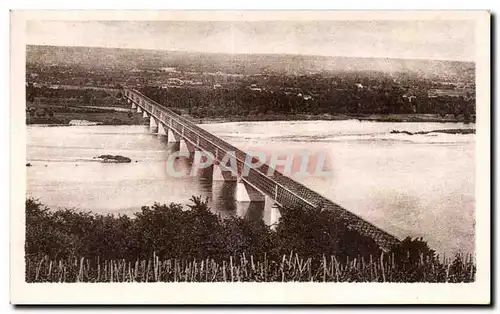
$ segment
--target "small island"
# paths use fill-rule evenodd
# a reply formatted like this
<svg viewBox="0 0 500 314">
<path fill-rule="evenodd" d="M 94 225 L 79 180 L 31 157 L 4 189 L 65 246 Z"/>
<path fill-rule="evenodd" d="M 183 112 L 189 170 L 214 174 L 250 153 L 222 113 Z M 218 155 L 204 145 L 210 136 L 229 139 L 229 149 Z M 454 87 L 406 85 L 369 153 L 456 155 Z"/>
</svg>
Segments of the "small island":
<svg viewBox="0 0 500 314">
<path fill-rule="evenodd" d="M 100 160 L 105 163 L 130 163 L 131 161 L 131 159 L 130 158 L 118 155 L 99 155 L 101 156 L 93 157 Z"/>
<path fill-rule="evenodd" d="M 389 133 L 394 134 L 400 134 L 415 135 L 419 135 L 432 133 L 436 133 L 457 134 L 475 134 L 475 129 L 445 129 L 441 130 L 424 131 L 414 132 L 396 130 L 393 130 Z"/>
</svg>

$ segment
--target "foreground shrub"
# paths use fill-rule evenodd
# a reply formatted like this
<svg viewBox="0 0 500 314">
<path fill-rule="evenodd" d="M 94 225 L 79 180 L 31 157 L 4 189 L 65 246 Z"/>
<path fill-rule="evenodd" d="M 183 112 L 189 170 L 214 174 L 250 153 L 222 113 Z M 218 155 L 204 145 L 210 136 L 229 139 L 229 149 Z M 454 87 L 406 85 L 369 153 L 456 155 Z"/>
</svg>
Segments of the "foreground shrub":
<svg viewBox="0 0 500 314">
<path fill-rule="evenodd" d="M 26 255 L 37 254 L 47 255 L 51 258 L 66 258 L 74 256 L 89 258 L 99 256 L 104 259 L 125 259 L 129 260 L 146 259 L 155 254 L 161 259 L 176 258 L 224 260 L 231 255 L 244 253 L 261 257 L 265 254 L 269 258 L 278 258 L 292 251 L 305 258 L 326 255 L 334 255 L 340 258 L 357 256 L 361 251 L 365 254 L 379 254 L 379 250 L 373 241 L 347 228 L 344 222 L 336 217 L 332 212 L 320 210 L 284 209 L 275 232 L 261 220 L 253 221 L 237 217 L 223 219 L 211 212 L 206 200 L 193 196 L 188 210 L 184 210 L 180 204 L 144 206 L 131 218 L 124 215 L 104 215 L 93 213 L 86 213 L 68 209 L 51 211 L 35 200 L 30 199 L 26 200 Z"/>
<path fill-rule="evenodd" d="M 276 238 L 278 243 L 279 255 L 285 254 L 291 251 L 296 252 L 300 255 L 306 257 L 318 258 L 325 254 L 327 256 L 334 255 L 343 260 L 348 257 L 354 258 L 361 255 L 368 256 L 371 254 L 378 256 L 381 252 L 376 243 L 371 238 L 363 236 L 356 231 L 348 228 L 345 222 L 341 219 L 332 211 L 320 209 L 287 208 L 281 211 L 282 215 L 276 229 Z"/>
<path fill-rule="evenodd" d="M 67 209 L 61 210 L 50 210 L 34 199 L 26 199 L 26 277 L 28 281 L 108 281 L 112 280 L 133 281 L 228 281 L 230 271 L 232 280 L 251 281 L 331 281 L 464 282 L 472 281 L 476 270 L 472 256 L 456 256 L 454 260 L 440 261 L 435 252 L 421 239 L 404 239 L 389 252 L 382 252 L 373 240 L 347 228 L 346 224 L 331 211 L 315 209 L 284 208 L 275 231 L 261 221 L 252 221 L 237 217 L 223 219 L 211 212 L 206 201 L 194 196 L 187 211 L 177 204 L 145 206 L 131 218 L 124 215 L 104 215 Z"/>
</svg>

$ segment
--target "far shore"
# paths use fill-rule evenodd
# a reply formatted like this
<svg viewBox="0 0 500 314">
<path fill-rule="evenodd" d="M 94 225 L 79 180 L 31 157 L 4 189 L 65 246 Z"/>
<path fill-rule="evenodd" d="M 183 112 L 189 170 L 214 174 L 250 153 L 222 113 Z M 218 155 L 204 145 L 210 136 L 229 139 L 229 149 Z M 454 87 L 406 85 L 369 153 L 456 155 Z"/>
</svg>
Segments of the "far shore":
<svg viewBox="0 0 500 314">
<path fill-rule="evenodd" d="M 433 123 L 464 123 L 463 118 L 462 119 L 451 116 L 443 117 L 433 114 L 408 114 L 372 115 L 310 115 L 301 114 L 293 115 L 277 115 L 255 116 L 241 116 L 219 117 L 207 117 L 199 118 L 183 114 L 182 116 L 197 124 L 214 124 L 219 123 L 242 122 L 278 121 L 341 121 L 354 120 L 372 122 L 390 122 L 394 123 L 401 122 L 411 122 L 420 123 L 424 122 Z M 128 121 L 122 124 L 115 120 L 111 122 L 105 120 L 100 122 L 100 125 L 147 125 L 146 121 L 132 123 Z M 59 126 L 73 126 L 69 124 L 59 123 L 31 123 L 27 125 L 40 127 Z M 475 121 L 468 123 L 475 126 Z M 90 118 L 88 121 L 93 122 Z"/>
<path fill-rule="evenodd" d="M 136 113 L 120 99 L 114 97 L 95 94 L 95 100 L 87 103 L 80 99 L 66 98 L 37 97 L 34 101 L 26 102 L 26 106 L 30 111 L 25 118 L 28 125 L 52 125 L 63 126 L 68 125 L 71 120 L 84 120 L 105 125 L 144 125 L 149 123 L 148 119 L 144 119 L 141 115 Z M 201 117 L 190 115 L 187 109 L 173 108 L 180 112 L 182 116 L 197 124 L 206 124 L 236 122 L 281 121 L 338 121 L 353 120 L 373 122 L 414 122 L 451 123 L 465 123 L 464 115 L 455 116 L 451 114 L 442 115 L 436 114 L 410 113 L 402 114 L 335 113 L 315 114 L 293 113 L 289 114 L 275 113 L 241 115 Z M 475 123 L 475 115 L 471 116 L 470 123 Z"/>
<path fill-rule="evenodd" d="M 216 123 L 239 122 L 280 121 L 338 121 L 353 120 L 373 122 L 414 122 L 451 123 L 465 123 L 464 115 L 456 116 L 449 114 L 443 116 L 436 114 L 361 114 L 301 114 L 297 113 L 293 114 L 269 114 L 247 115 L 239 115 L 212 117 L 200 117 L 189 115 L 186 109 L 180 111 L 182 116 L 197 124 L 211 124 Z M 68 126 L 71 120 L 84 120 L 105 125 L 146 125 L 149 121 L 136 114 L 129 108 L 124 106 L 98 105 L 79 105 L 67 102 L 70 100 L 64 100 L 63 105 L 54 106 L 46 99 L 40 99 L 26 106 L 54 110 L 51 116 L 37 117 L 39 116 L 27 116 L 27 124 L 38 126 Z M 471 124 L 475 124 L 475 117 L 473 114 Z M 60 112 L 61 108 L 68 108 L 68 111 Z"/>
<path fill-rule="evenodd" d="M 374 122 L 422 122 L 445 123 L 464 123 L 463 117 L 456 118 L 450 114 L 444 117 L 434 114 L 382 114 L 360 115 L 349 115 L 341 114 L 333 115 L 329 114 L 317 115 L 295 114 L 293 115 L 276 115 L 254 116 L 241 116 L 219 117 L 205 117 L 201 118 L 184 115 L 183 116 L 198 124 L 211 124 L 216 123 L 239 122 L 277 121 L 337 121 L 354 120 Z M 471 125 L 475 123 L 475 121 L 471 121 Z"/>
</svg>

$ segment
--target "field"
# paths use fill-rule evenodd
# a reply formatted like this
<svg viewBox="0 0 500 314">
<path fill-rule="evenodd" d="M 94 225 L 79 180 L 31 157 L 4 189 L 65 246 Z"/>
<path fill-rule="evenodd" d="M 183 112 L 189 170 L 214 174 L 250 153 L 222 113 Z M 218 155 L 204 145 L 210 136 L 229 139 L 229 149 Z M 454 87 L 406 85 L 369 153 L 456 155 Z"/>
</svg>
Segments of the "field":
<svg viewBox="0 0 500 314">
<path fill-rule="evenodd" d="M 334 256 L 318 258 L 301 258 L 292 252 L 288 255 L 283 255 L 282 260 L 278 263 L 265 257 L 257 258 L 243 254 L 237 257 L 231 257 L 227 260 L 218 263 L 214 259 L 194 260 L 172 259 L 160 260 L 157 255 L 147 260 L 126 261 L 122 260 L 107 260 L 79 258 L 70 258 L 62 260 L 51 260 L 47 257 L 36 260 L 27 259 L 26 282 L 33 282 L 410 282 L 414 281 L 425 282 L 474 282 L 475 266 L 471 255 L 456 257 L 452 260 L 448 259 L 443 260 L 442 267 L 438 267 L 433 263 L 423 258 L 411 272 L 394 262 L 394 255 L 382 254 L 381 256 L 340 261 Z M 411 277 L 411 273 L 420 274 L 421 278 Z"/>
<path fill-rule="evenodd" d="M 107 92 L 101 89 L 79 89 L 75 88 L 51 90 L 38 88 L 31 91 L 32 96 L 28 97 L 26 104 L 26 124 L 49 124 L 66 125 L 72 120 L 85 120 L 94 122 L 98 122 L 105 125 L 136 125 L 145 124 L 146 120 L 141 115 L 131 111 L 129 105 L 125 103 L 122 99 L 117 98 L 114 91 Z M 31 90 L 27 90 L 28 96 Z"/>
</svg>

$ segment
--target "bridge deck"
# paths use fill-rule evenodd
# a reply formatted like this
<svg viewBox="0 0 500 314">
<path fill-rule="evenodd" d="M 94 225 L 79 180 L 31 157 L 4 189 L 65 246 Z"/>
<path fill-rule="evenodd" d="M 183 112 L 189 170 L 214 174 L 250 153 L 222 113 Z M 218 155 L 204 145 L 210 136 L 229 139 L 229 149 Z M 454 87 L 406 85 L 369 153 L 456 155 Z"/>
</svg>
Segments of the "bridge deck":
<svg viewBox="0 0 500 314">
<path fill-rule="evenodd" d="M 264 165 L 258 168 L 250 170 L 248 175 L 243 180 L 270 197 L 284 207 L 319 207 L 336 212 L 347 223 L 348 227 L 353 229 L 364 235 L 371 237 L 382 249 L 387 250 L 400 241 L 397 238 L 382 230 L 294 180 L 277 171 L 271 176 L 267 176 L 269 165 Z M 237 161 L 238 173 L 241 173 L 246 160 L 247 154 L 232 145 L 212 134 L 164 106 L 152 100 L 146 96 L 135 90 L 125 90 L 125 96 L 175 132 L 202 150 L 211 152 L 220 162 L 226 153 L 234 153 Z"/>
</svg>

